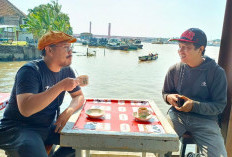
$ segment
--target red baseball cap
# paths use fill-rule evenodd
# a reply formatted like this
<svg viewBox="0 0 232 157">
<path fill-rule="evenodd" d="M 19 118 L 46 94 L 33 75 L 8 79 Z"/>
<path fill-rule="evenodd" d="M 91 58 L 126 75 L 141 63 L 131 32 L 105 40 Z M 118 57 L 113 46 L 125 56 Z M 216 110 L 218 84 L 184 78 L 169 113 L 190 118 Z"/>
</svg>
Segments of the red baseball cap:
<svg viewBox="0 0 232 157">
<path fill-rule="evenodd" d="M 180 41 L 185 42 L 196 43 L 200 45 L 201 46 L 202 46 L 206 47 L 207 43 L 207 38 L 204 32 L 198 28 L 191 28 L 189 29 L 182 33 L 182 34 L 180 38 L 177 38 L 169 39 L 169 41 Z"/>
</svg>

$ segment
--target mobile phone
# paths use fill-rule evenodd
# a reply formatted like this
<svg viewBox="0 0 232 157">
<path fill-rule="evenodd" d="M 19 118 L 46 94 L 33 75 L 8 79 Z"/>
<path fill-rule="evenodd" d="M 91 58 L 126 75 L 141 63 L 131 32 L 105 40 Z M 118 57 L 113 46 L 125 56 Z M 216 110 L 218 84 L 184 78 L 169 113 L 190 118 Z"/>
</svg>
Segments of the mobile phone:
<svg viewBox="0 0 232 157">
<path fill-rule="evenodd" d="M 179 107 L 183 106 L 183 105 L 185 102 L 185 100 L 179 97 L 178 98 L 177 102 L 178 106 Z"/>
</svg>

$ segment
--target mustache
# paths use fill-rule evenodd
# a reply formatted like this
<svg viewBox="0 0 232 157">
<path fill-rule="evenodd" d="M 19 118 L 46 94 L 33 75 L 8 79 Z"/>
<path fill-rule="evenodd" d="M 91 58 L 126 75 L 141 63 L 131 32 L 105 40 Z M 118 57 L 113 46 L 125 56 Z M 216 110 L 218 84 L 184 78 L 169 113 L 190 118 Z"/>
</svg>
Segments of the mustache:
<svg viewBox="0 0 232 157">
<path fill-rule="evenodd" d="M 65 57 L 68 58 L 72 57 L 72 55 L 68 55 L 68 56 Z"/>
</svg>

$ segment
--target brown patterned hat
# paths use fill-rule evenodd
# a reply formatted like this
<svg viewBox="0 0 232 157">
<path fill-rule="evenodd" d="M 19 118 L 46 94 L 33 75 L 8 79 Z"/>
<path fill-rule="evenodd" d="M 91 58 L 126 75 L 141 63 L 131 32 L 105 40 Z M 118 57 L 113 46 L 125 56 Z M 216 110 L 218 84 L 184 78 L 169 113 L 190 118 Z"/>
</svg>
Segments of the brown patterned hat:
<svg viewBox="0 0 232 157">
<path fill-rule="evenodd" d="M 63 32 L 57 31 L 50 31 L 48 32 L 41 37 L 38 42 L 38 48 L 39 50 L 43 50 L 46 46 L 59 43 L 60 42 L 67 41 L 68 43 L 72 43 L 77 41 L 77 39 Z"/>
</svg>

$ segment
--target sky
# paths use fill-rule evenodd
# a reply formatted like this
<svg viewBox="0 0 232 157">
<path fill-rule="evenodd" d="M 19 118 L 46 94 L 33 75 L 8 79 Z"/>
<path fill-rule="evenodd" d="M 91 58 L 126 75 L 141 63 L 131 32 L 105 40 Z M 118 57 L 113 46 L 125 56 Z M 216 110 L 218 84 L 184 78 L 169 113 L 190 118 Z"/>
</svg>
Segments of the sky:
<svg viewBox="0 0 232 157">
<path fill-rule="evenodd" d="M 206 34 L 209 40 L 217 39 L 221 38 L 226 2 L 226 0 L 58 0 L 58 2 L 62 7 L 61 11 L 69 15 L 71 26 L 75 35 L 84 32 L 89 32 L 89 23 L 92 22 L 92 33 L 98 35 L 108 35 L 108 23 L 111 23 L 111 35 L 124 36 L 147 37 L 161 37 L 166 38 L 179 37 L 183 32 L 189 28 L 194 27 L 202 29 Z M 41 4 L 51 3 L 51 0 L 8 0 L 24 13 L 28 15 L 28 9 L 32 9 Z"/>
</svg>

